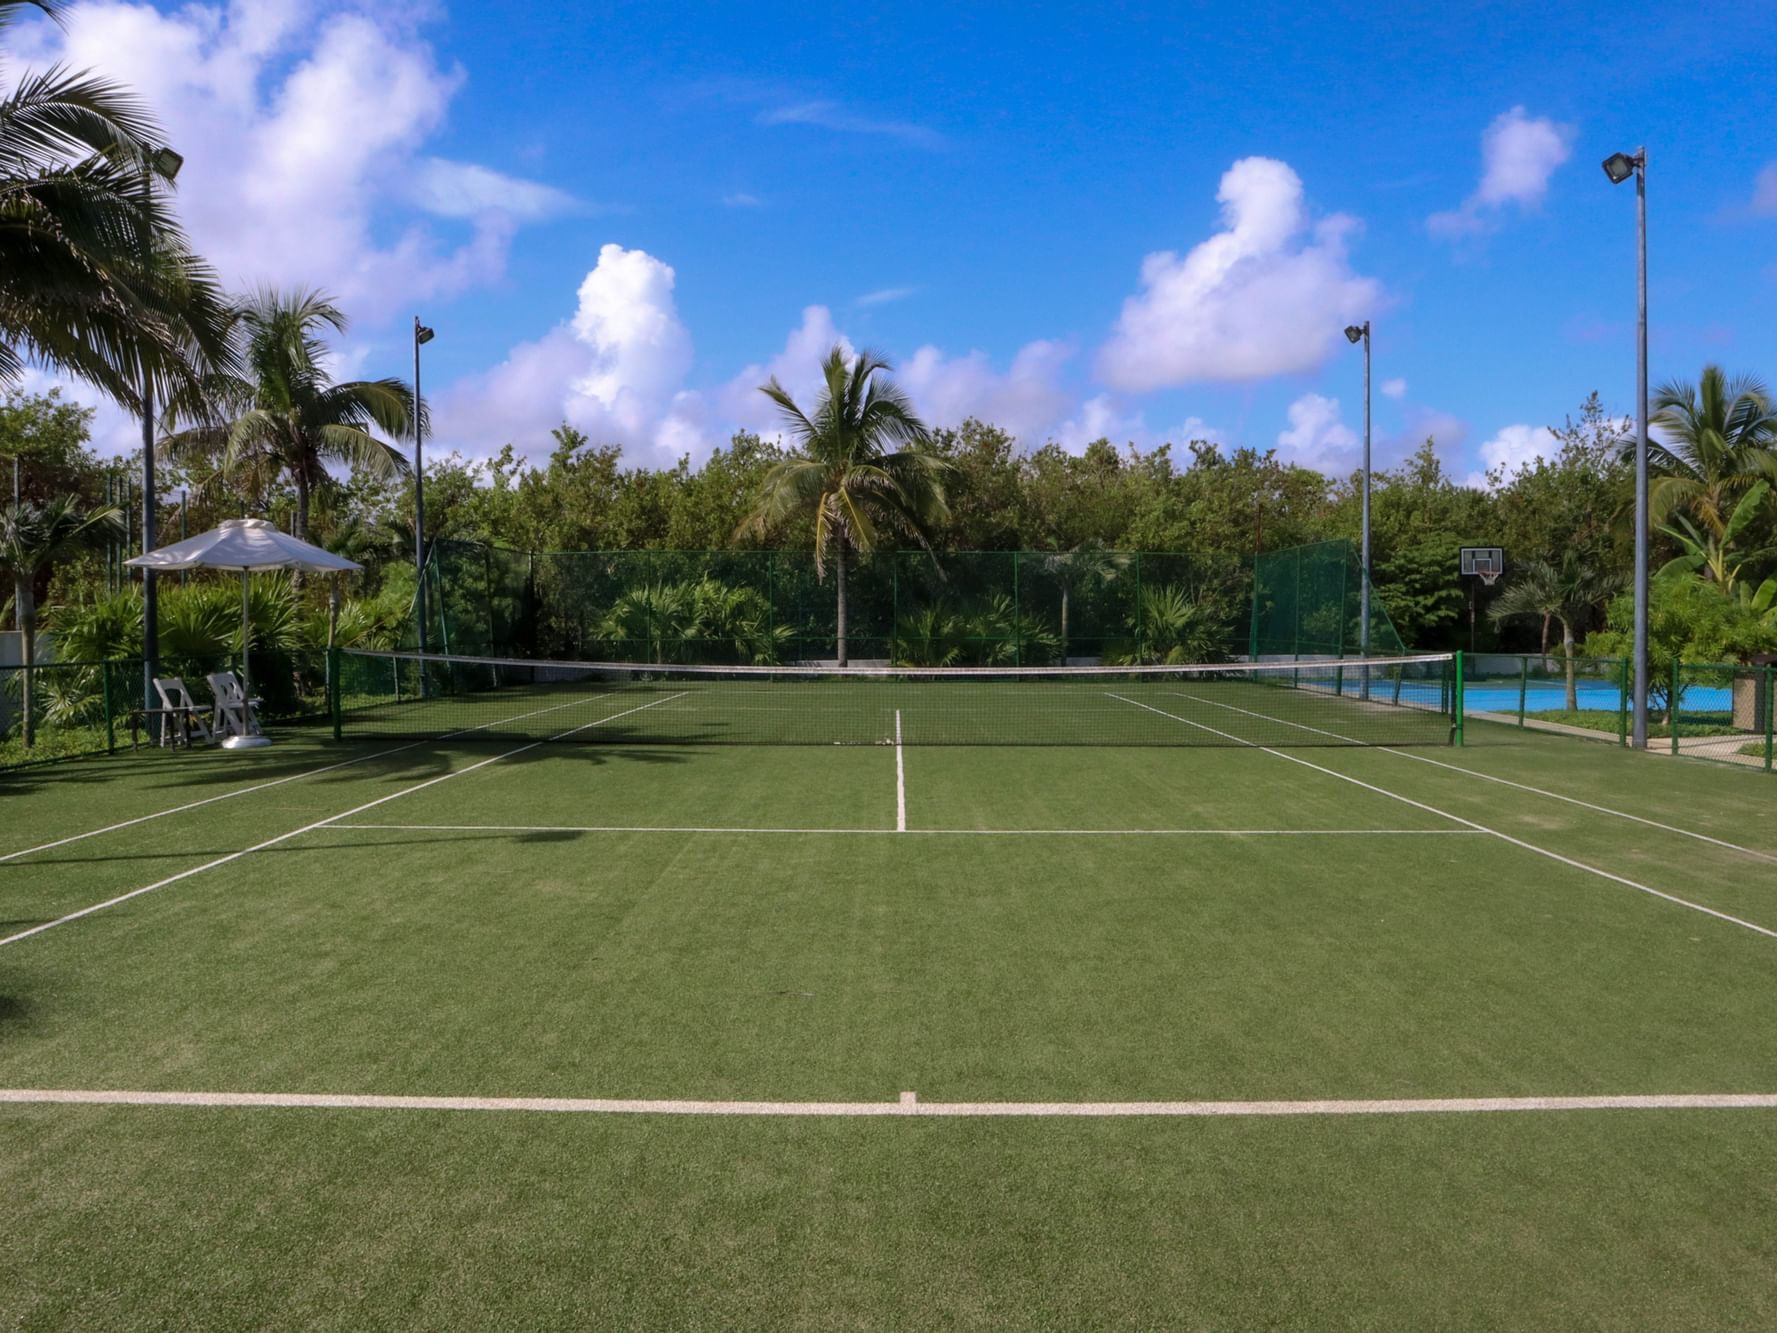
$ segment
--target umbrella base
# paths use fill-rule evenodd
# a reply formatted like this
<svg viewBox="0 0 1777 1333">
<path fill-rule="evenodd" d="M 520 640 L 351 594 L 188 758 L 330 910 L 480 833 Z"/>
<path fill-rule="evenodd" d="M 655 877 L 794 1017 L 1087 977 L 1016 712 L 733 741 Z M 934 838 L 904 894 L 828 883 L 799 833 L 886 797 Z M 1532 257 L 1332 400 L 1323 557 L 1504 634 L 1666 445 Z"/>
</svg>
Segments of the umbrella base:
<svg viewBox="0 0 1777 1333">
<path fill-rule="evenodd" d="M 272 744 L 270 738 L 262 735 L 237 735 L 228 737 L 221 741 L 221 748 L 231 750 L 263 748 Z"/>
</svg>

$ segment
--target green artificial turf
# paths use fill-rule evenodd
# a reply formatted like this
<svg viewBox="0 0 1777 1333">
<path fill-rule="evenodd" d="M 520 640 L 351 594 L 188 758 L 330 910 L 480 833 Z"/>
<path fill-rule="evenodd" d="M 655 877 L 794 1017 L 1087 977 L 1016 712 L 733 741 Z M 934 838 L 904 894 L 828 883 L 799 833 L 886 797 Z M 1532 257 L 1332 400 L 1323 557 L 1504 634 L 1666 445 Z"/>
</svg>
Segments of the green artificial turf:
<svg viewBox="0 0 1777 1333">
<path fill-rule="evenodd" d="M 197 801 L 200 807 L 0 862 L 0 936 L 183 874 L 164 887 L 0 948 L 0 1086 L 539 1097 L 977 1101 L 1381 1098 L 1777 1091 L 1777 940 L 1619 881 L 1777 930 L 1777 789 L 1763 773 L 1672 762 L 1504 726 L 1472 724 L 1467 749 L 931 747 L 904 751 L 906 832 L 899 832 L 894 747 L 540 746 L 508 742 L 332 745 L 311 733 L 256 754 L 143 754 L 0 774 L 0 856 Z M 374 1326 L 599 1323 L 687 1326 L 1742 1326 L 1770 1319 L 1772 1113 L 1725 1110 L 1209 1121 L 696 1119 L 471 1112 L 41 1107 L 1 1107 L 0 1309 L 16 1326 Z M 1672 825 L 1639 824 L 1480 777 L 1487 774 Z"/>
</svg>

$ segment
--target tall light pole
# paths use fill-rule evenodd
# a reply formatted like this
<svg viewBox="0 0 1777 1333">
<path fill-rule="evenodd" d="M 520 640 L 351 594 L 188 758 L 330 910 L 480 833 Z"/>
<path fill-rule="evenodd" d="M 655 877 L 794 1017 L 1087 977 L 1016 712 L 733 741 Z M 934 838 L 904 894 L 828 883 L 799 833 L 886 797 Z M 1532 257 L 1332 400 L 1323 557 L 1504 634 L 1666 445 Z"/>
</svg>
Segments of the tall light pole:
<svg viewBox="0 0 1777 1333">
<path fill-rule="evenodd" d="M 1635 489 L 1634 597 L 1632 743 L 1637 748 L 1647 748 L 1649 574 L 1648 492 L 1647 275 L 1645 175 L 1646 147 L 1639 147 L 1633 154 L 1615 153 L 1603 162 L 1603 170 L 1613 184 L 1622 184 L 1634 175 L 1637 191 L 1638 298 Z"/>
<path fill-rule="evenodd" d="M 417 648 L 423 654 L 427 649 L 427 609 L 425 585 L 425 555 L 422 446 L 423 440 L 420 348 L 435 337 L 435 330 L 423 325 L 416 314 L 413 324 L 413 427 L 414 439 L 415 529 Z M 423 667 L 420 674 L 423 687 L 425 673 Z"/>
<path fill-rule="evenodd" d="M 142 528 L 141 553 L 145 554 L 156 547 L 156 502 L 154 400 L 152 372 L 144 365 L 142 382 Z M 143 708 L 150 711 L 159 707 L 153 681 L 159 670 L 157 574 L 153 569 L 143 568 Z M 155 174 L 170 183 L 175 179 L 183 163 L 182 155 L 164 146 L 144 157 L 142 167 L 144 192 L 151 189 Z M 153 238 L 144 224 L 142 257 L 145 268 L 153 263 Z M 149 726 L 150 736 L 159 740 L 159 726 Z"/>
<path fill-rule="evenodd" d="M 1367 320 L 1361 325 L 1348 326 L 1343 332 L 1352 344 L 1362 343 L 1364 350 L 1364 419 L 1362 469 L 1360 607 L 1360 655 L 1367 659 L 1370 653 L 1371 617 L 1371 350 L 1371 323 Z M 1369 673 L 1365 669 L 1361 683 L 1361 697 L 1369 698 Z"/>
</svg>

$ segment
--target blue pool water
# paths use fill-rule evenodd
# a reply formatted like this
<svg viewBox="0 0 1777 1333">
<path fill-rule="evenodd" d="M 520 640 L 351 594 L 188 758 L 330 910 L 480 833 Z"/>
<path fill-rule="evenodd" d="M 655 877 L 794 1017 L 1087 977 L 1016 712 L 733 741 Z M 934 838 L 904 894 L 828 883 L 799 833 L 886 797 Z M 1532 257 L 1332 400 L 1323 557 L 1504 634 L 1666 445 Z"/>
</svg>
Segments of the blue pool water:
<svg viewBox="0 0 1777 1333">
<path fill-rule="evenodd" d="M 1516 683 L 1506 684 L 1469 684 L 1464 689 L 1465 709 L 1470 712 L 1493 712 L 1517 714 L 1521 690 Z M 1524 706 L 1527 713 L 1566 709 L 1565 684 L 1558 680 L 1532 680 L 1525 695 Z M 1578 705 L 1582 709 L 1616 711 L 1621 703 L 1619 687 L 1614 683 L 1580 680 L 1577 686 Z M 1691 686 L 1683 692 L 1682 708 L 1687 711 L 1727 711 L 1731 706 L 1730 690 L 1724 687 Z"/>
</svg>

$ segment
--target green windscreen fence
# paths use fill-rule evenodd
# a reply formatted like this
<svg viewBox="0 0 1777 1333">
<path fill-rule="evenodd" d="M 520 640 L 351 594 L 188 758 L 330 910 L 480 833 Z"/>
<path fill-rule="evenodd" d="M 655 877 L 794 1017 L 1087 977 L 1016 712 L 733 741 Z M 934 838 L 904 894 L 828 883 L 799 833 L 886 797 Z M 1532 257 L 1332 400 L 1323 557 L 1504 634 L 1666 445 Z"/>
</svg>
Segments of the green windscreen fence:
<svg viewBox="0 0 1777 1333">
<path fill-rule="evenodd" d="M 1359 552 L 1353 543 L 1339 538 L 1260 554 L 1253 560 L 1251 588 L 1252 606 L 1247 654 L 1255 658 L 1288 657 L 1388 656 L 1403 654 L 1407 651 L 1381 599 L 1371 591 L 1367 644 L 1364 632 L 1363 576 Z"/>
<path fill-rule="evenodd" d="M 1357 559 L 1350 542 L 1336 541 L 1250 557 L 1125 551 L 880 552 L 852 562 L 847 579 L 847 659 L 919 667 L 1213 662 L 1248 656 L 1357 656 L 1361 643 Z M 433 543 L 427 569 L 427 648 L 434 652 L 587 661 L 752 665 L 832 661 L 838 652 L 836 577 L 831 563 L 822 574 L 806 551 L 670 550 L 527 552 L 441 539 Z M 1372 605 L 1371 656 L 1406 652 L 1379 600 Z M 402 646 L 417 646 L 411 622 Z"/>
</svg>

